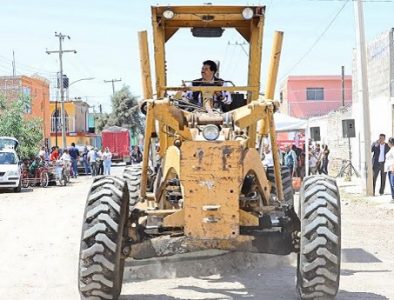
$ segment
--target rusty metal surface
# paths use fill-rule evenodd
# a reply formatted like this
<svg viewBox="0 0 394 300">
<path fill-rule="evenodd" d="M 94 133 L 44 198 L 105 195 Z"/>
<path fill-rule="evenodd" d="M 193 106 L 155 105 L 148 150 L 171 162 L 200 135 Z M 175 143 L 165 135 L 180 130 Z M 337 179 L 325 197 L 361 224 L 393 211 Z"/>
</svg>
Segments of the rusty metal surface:
<svg viewBox="0 0 394 300">
<path fill-rule="evenodd" d="M 185 235 L 197 238 L 216 239 L 233 238 L 239 234 L 239 199 L 240 187 L 242 183 L 241 155 L 242 149 L 239 142 L 232 141 L 220 142 L 205 142 L 184 142 L 181 148 L 181 173 L 180 179 L 183 187 L 185 200 L 184 204 L 185 216 Z M 203 210 L 208 206 L 218 206 L 218 210 Z"/>
</svg>

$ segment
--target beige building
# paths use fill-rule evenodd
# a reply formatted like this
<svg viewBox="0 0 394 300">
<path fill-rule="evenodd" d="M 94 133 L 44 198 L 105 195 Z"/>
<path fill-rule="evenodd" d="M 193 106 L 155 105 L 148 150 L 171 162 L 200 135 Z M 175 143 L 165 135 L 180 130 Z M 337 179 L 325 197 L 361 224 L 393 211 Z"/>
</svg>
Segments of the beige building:
<svg viewBox="0 0 394 300">
<path fill-rule="evenodd" d="M 66 146 L 70 146 L 73 141 L 77 145 L 95 145 L 96 134 L 89 132 L 89 106 L 87 102 L 78 99 L 76 100 L 69 100 L 65 102 L 65 110 Z M 51 134 L 50 145 L 52 146 L 57 145 L 63 149 L 62 140 L 61 103 L 54 101 L 50 101 L 51 129 Z"/>
</svg>

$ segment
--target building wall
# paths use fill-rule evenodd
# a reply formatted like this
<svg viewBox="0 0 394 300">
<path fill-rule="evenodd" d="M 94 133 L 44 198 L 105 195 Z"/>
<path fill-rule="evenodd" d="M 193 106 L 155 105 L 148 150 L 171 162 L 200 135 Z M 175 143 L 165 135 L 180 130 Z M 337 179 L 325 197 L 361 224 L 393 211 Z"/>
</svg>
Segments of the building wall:
<svg viewBox="0 0 394 300">
<path fill-rule="evenodd" d="M 32 111 L 30 115 L 28 114 L 27 116 L 39 117 L 42 121 L 44 136 L 45 138 L 49 138 L 50 134 L 50 123 L 49 100 L 49 82 L 45 79 L 36 78 L 32 77 L 22 76 L 22 89 L 27 87 L 30 89 L 32 102 Z"/>
<path fill-rule="evenodd" d="M 383 132 L 387 136 L 394 136 L 394 48 L 393 39 L 394 29 L 390 29 L 376 37 L 375 39 L 367 43 L 367 72 L 368 78 L 369 100 L 371 139 L 372 141 L 376 140 L 379 134 Z M 355 105 L 353 117 L 360 118 L 364 109 L 361 101 L 360 92 L 355 79 L 353 97 Z M 358 72 L 358 63 L 356 50 L 353 53 L 353 77 L 357 79 L 360 74 Z M 355 128 L 362 138 L 362 128 Z"/>
<path fill-rule="evenodd" d="M 342 160 L 346 160 L 349 159 L 349 142 L 347 138 L 343 138 L 342 133 L 342 120 L 352 118 L 352 111 L 351 107 L 342 107 L 323 116 L 310 118 L 308 122 L 310 127 L 320 127 L 320 131 L 321 139 L 320 144 L 327 144 L 330 151 L 329 160 L 329 167 L 328 171 L 330 176 L 337 176 L 342 165 Z M 359 151 L 358 147 L 352 147 L 352 155 L 354 159 L 356 153 Z M 350 140 L 351 144 L 355 139 L 354 137 Z M 354 165 L 356 160 L 352 160 Z M 356 122 L 356 128 L 358 125 Z"/>
<path fill-rule="evenodd" d="M 86 102 L 77 100 L 79 101 L 66 101 L 64 105 L 66 114 L 66 121 L 67 125 L 66 136 L 66 143 L 68 147 L 72 142 L 78 145 L 95 145 L 96 134 L 92 134 L 88 132 L 88 112 L 89 106 Z M 59 147 L 63 147 L 62 142 L 62 134 L 60 125 L 59 121 L 59 129 L 57 135 L 57 143 Z M 50 105 L 50 117 L 53 121 L 54 114 L 56 106 L 56 102 L 51 100 Z M 56 145 L 56 134 L 55 130 L 52 130 L 51 135 L 51 146 Z M 61 108 L 61 104 L 59 101 L 57 105 L 59 113 L 60 115 Z"/>
<path fill-rule="evenodd" d="M 35 117 L 41 119 L 42 123 L 44 138 L 49 138 L 50 134 L 50 124 L 49 101 L 49 81 L 45 78 L 36 76 L 32 77 L 24 76 L 4 76 L 0 78 L 0 92 L 10 101 L 14 101 L 22 95 L 26 96 L 30 96 L 31 100 L 29 112 L 26 113 L 26 117 Z"/>
<path fill-rule="evenodd" d="M 341 76 L 289 76 L 286 81 L 282 86 L 281 91 L 281 96 L 283 99 L 281 111 L 292 116 L 300 118 L 306 118 L 316 116 L 323 115 L 342 106 L 342 91 Z M 307 88 L 324 88 L 324 100 L 307 100 Z M 351 76 L 345 76 L 345 106 L 351 105 L 352 100 L 352 80 Z"/>
</svg>

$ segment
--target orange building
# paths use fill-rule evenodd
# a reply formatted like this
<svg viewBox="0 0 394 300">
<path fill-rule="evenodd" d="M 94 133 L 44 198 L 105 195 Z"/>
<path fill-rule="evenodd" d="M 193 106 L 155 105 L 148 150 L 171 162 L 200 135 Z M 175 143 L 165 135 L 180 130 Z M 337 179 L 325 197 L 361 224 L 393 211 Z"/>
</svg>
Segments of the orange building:
<svg viewBox="0 0 394 300">
<path fill-rule="evenodd" d="M 22 75 L 23 76 L 0 76 L 0 93 L 9 101 L 14 101 L 22 96 L 27 97 L 31 100 L 25 111 L 26 117 L 39 117 L 42 121 L 43 134 L 45 139 L 49 139 L 50 135 L 50 121 L 49 98 L 49 81 L 43 77 L 35 76 L 30 77 Z"/>
</svg>

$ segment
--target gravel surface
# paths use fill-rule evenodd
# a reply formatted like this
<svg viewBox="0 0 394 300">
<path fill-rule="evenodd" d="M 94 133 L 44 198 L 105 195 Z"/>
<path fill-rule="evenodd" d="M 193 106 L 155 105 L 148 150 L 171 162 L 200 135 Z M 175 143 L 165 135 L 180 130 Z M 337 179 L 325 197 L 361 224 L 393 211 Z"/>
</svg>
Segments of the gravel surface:
<svg viewBox="0 0 394 300">
<path fill-rule="evenodd" d="M 90 177 L 80 177 L 66 187 L 55 187 L 28 189 L 19 194 L 0 192 L 0 234 L 1 238 L 0 271 L 0 300 L 30 300 L 79 299 L 77 287 L 77 269 L 82 217 L 86 197 L 91 181 Z M 295 275 L 296 259 L 295 255 L 285 256 L 239 253 L 228 253 L 220 251 L 206 251 L 163 259 L 154 259 L 142 261 L 127 260 L 121 299 L 261 299 L 297 299 L 295 288 Z M 391 197 L 387 195 L 373 198 L 365 198 L 358 195 L 354 185 L 347 183 L 341 183 L 342 197 L 342 265 L 340 291 L 336 299 L 375 300 L 394 299 L 394 204 L 389 203 Z M 121 173 L 121 167 L 113 168 L 115 173 Z"/>
</svg>

